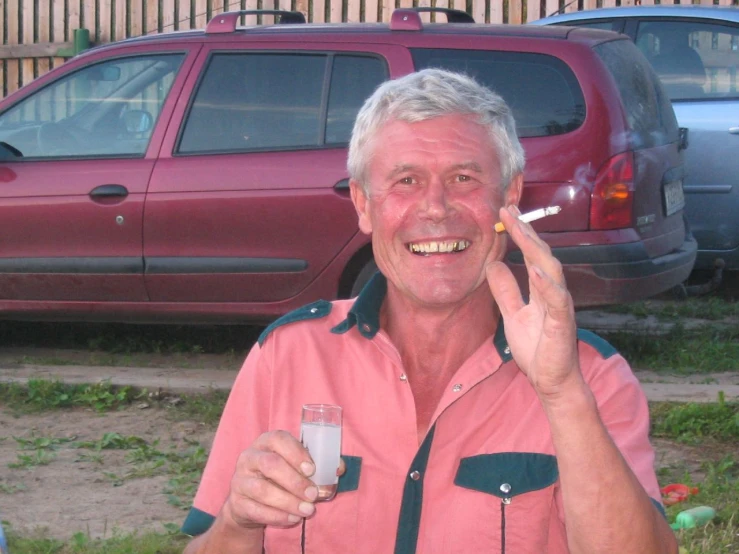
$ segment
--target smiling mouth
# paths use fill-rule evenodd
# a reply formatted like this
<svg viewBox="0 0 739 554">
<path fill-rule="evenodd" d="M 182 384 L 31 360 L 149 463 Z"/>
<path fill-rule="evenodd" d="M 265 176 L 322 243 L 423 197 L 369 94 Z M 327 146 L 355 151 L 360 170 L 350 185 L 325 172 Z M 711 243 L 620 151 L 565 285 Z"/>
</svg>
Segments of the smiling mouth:
<svg viewBox="0 0 739 554">
<path fill-rule="evenodd" d="M 407 246 L 410 252 L 417 255 L 427 256 L 431 254 L 438 254 L 457 253 L 462 251 L 469 247 L 471 243 L 465 240 L 460 240 L 458 241 L 432 241 L 426 242 L 408 243 Z"/>
</svg>

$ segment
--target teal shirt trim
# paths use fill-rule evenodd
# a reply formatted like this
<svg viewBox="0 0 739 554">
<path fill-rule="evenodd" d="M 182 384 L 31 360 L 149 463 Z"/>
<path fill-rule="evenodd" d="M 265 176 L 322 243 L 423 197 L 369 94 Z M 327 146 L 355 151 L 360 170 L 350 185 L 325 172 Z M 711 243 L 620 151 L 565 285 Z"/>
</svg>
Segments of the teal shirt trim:
<svg viewBox="0 0 739 554">
<path fill-rule="evenodd" d="M 344 334 L 357 325 L 360 334 L 367 339 L 373 339 L 380 328 L 380 311 L 387 292 L 387 280 L 378 270 L 369 280 L 358 296 L 344 321 L 332 328 L 331 332 L 335 334 Z M 505 336 L 503 320 L 500 316 L 494 340 L 494 344 L 503 362 L 509 362 L 512 358 Z"/>
<path fill-rule="evenodd" d="M 281 326 L 295 322 L 322 318 L 328 316 L 333 306 L 330 302 L 323 300 L 319 300 L 288 313 L 276 320 L 263 330 L 258 339 L 259 346 L 262 346 L 270 333 Z"/>
<path fill-rule="evenodd" d="M 359 486 L 362 462 L 362 458 L 360 457 L 343 455 L 341 457 L 345 463 L 345 473 L 339 477 L 337 489 L 337 493 L 349 492 L 357 490 Z"/>
<path fill-rule="evenodd" d="M 200 535 L 206 532 L 212 525 L 215 520 L 215 517 L 192 506 L 181 528 L 181 532 L 187 535 L 194 536 Z"/>
<path fill-rule="evenodd" d="M 331 329 L 331 333 L 342 334 L 347 332 L 356 325 L 360 334 L 367 339 L 373 339 L 380 327 L 380 310 L 387 291 L 387 280 L 378 270 L 369 280 L 356 299 L 345 320 Z"/>
<path fill-rule="evenodd" d="M 658 501 L 653 498 L 649 497 L 652 503 L 657 509 L 663 517 L 667 520 L 667 515 L 664 507 L 661 502 Z"/>
<path fill-rule="evenodd" d="M 461 459 L 454 484 L 461 487 L 493 495 L 499 498 L 510 498 L 533 491 L 543 489 L 555 483 L 559 477 L 557 460 L 555 456 L 546 454 L 521 452 L 503 452 L 505 453 L 484 454 Z M 501 488 L 504 484 L 508 484 L 507 492 L 503 492 Z"/>
<path fill-rule="evenodd" d="M 413 461 L 406 477 L 402 499 L 394 554 L 414 554 L 416 551 L 421 518 L 423 491 L 423 484 L 436 425 L 434 425 L 427 434 Z M 419 472 L 419 477 L 416 481 L 409 476 L 415 472 Z"/>
<path fill-rule="evenodd" d="M 604 339 L 590 331 L 582 329 L 577 329 L 577 339 L 586 343 L 593 347 L 606 359 L 618 353 L 615 347 L 614 347 Z"/>
</svg>

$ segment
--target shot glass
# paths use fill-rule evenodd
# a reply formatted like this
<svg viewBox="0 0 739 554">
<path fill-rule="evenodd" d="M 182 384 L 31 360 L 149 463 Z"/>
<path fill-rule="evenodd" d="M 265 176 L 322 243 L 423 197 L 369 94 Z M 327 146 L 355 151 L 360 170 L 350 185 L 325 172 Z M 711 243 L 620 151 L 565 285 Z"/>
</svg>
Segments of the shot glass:
<svg viewBox="0 0 739 554">
<path fill-rule="evenodd" d="M 342 410 L 340 406 L 325 404 L 307 404 L 302 406 L 301 431 L 301 442 L 308 451 L 312 458 L 316 469 L 311 479 L 318 489 L 318 496 L 316 501 L 329 501 L 335 496 L 338 484 L 338 472 L 340 461 L 342 426 Z"/>
</svg>

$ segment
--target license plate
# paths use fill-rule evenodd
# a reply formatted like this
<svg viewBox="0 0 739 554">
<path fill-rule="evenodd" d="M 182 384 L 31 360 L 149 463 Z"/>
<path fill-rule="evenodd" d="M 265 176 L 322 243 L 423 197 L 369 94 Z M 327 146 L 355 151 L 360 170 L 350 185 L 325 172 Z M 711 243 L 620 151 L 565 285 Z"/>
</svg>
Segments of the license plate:
<svg viewBox="0 0 739 554">
<path fill-rule="evenodd" d="M 664 191 L 665 211 L 667 217 L 679 211 L 684 208 L 685 204 L 683 189 L 683 184 L 682 180 L 680 180 L 667 183 L 664 187 Z"/>
</svg>

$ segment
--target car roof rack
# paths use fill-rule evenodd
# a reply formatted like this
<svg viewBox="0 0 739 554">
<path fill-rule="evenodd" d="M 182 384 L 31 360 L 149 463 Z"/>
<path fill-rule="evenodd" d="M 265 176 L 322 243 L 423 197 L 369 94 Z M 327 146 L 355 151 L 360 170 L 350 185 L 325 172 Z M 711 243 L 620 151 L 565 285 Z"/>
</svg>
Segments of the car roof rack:
<svg viewBox="0 0 739 554">
<path fill-rule="evenodd" d="M 242 10 L 225 12 L 215 16 L 208 22 L 205 30 L 206 34 L 211 34 L 230 33 L 235 31 L 239 18 L 244 15 L 276 15 L 281 16 L 277 24 L 303 24 L 307 22 L 304 13 L 298 11 L 276 10 L 258 10 Z"/>
<path fill-rule="evenodd" d="M 390 30 L 405 31 L 419 31 L 423 29 L 423 23 L 419 14 L 423 12 L 427 12 L 442 13 L 446 14 L 448 23 L 475 23 L 474 19 L 471 15 L 464 11 L 449 8 L 435 7 L 408 7 L 394 10 L 391 17 L 390 26 Z"/>
</svg>

